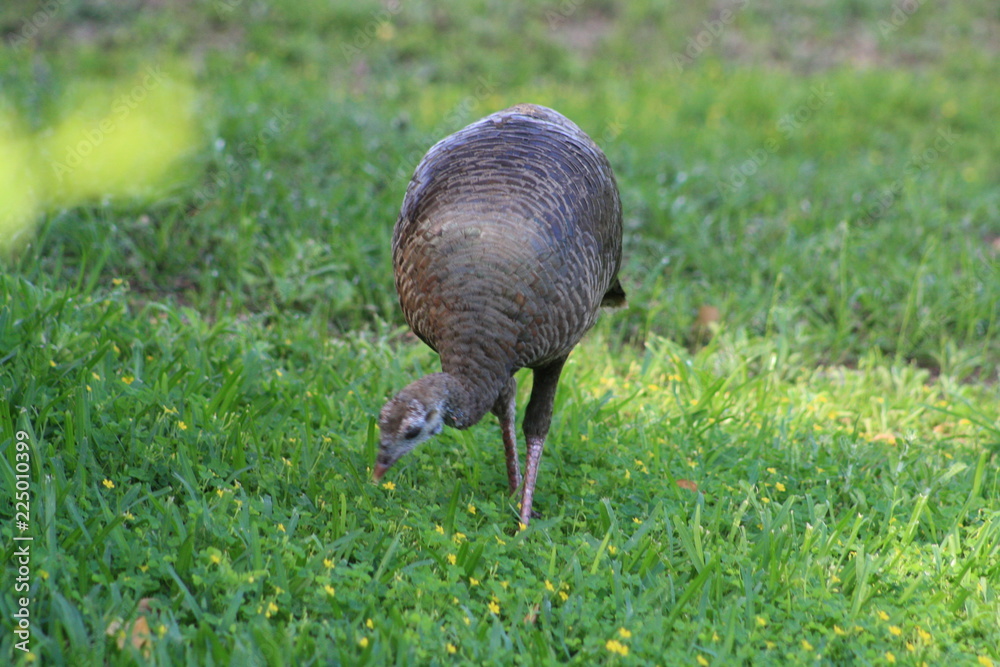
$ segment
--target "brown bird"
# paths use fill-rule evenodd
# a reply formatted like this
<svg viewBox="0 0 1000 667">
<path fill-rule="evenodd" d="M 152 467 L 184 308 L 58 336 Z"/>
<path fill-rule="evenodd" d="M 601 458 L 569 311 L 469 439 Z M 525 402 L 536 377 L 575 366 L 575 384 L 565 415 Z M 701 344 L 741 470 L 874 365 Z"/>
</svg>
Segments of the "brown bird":
<svg viewBox="0 0 1000 667">
<path fill-rule="evenodd" d="M 476 424 L 490 410 L 499 418 L 505 450 L 510 493 L 515 493 L 522 483 L 515 433 L 515 370 L 533 368 L 534 383 L 522 426 L 528 449 L 519 521 L 528 525 L 543 445 L 550 425 L 558 380 L 568 354 L 595 321 L 600 306 L 621 306 L 626 298 L 617 276 L 621 261 L 622 217 L 618 190 L 609 162 L 598 146 L 576 124 L 549 108 L 522 103 L 486 117 L 435 144 L 419 164 L 409 184 L 392 237 L 395 283 L 403 313 L 413 332 L 440 355 L 442 370 L 413 382 L 385 404 L 380 415 L 380 444 L 373 478 L 378 481 L 399 458 L 446 426 L 464 429 Z"/>
</svg>

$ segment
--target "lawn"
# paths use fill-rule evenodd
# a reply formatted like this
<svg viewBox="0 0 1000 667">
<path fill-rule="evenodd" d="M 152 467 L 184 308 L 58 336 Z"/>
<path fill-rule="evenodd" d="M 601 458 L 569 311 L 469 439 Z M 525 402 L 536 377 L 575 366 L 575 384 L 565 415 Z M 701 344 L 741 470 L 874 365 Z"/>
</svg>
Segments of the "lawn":
<svg viewBox="0 0 1000 667">
<path fill-rule="evenodd" d="M 1000 14 L 991 2 L 944 3 L 626 2 L 265 2 L 257 0 L 79 2 L 5 3 L 0 10 L 0 424 L 1 662 L 15 664 L 727 664 L 1000 665 L 1000 97 Z M 624 310 L 606 312 L 566 365 L 534 501 L 540 517 L 518 532 L 496 419 L 428 441 L 374 485 L 378 411 L 392 393 L 438 366 L 436 355 L 408 333 L 393 292 L 389 239 L 408 179 L 431 143 L 484 115 L 519 102 L 543 103 L 569 116 L 604 148 L 617 175 L 625 212 Z M 519 377 L 522 410 L 531 386 L 527 372 Z"/>
</svg>

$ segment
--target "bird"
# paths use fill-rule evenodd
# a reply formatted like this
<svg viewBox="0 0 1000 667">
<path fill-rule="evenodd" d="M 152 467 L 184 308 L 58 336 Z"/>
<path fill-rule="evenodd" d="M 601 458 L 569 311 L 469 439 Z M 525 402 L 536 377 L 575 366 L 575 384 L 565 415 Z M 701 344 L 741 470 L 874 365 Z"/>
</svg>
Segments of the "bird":
<svg viewBox="0 0 1000 667">
<path fill-rule="evenodd" d="M 379 414 L 380 440 L 372 478 L 377 482 L 404 455 L 448 426 L 466 430 L 491 412 L 499 419 L 511 497 L 520 489 L 520 527 L 529 525 L 542 452 L 551 422 L 558 381 L 569 353 L 596 321 L 600 308 L 624 306 L 625 294 L 618 276 L 622 258 L 622 206 L 615 177 L 605 153 L 574 123 L 553 109 L 533 104 L 519 104 L 484 117 L 433 145 L 417 166 L 408 185 L 392 236 L 394 281 L 403 315 L 415 335 L 439 354 L 442 369 L 411 382 L 386 403 Z M 533 383 L 522 425 L 526 446 L 525 475 L 521 477 L 515 420 L 516 372 L 523 367 L 533 370 Z"/>
</svg>

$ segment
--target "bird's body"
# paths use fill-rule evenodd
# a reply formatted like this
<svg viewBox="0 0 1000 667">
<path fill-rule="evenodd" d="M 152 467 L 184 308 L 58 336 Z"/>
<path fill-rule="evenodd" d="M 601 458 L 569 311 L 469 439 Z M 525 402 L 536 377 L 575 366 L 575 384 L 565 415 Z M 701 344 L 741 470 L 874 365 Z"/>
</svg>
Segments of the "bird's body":
<svg viewBox="0 0 1000 667">
<path fill-rule="evenodd" d="M 600 305 L 617 305 L 625 300 L 616 276 L 621 262 L 621 206 L 614 177 L 604 154 L 576 125 L 552 110 L 533 105 L 519 105 L 484 118 L 434 145 L 420 163 L 409 185 L 393 235 L 393 261 L 396 286 L 406 320 L 416 334 L 441 355 L 442 371 L 416 381 L 386 404 L 380 419 L 381 441 L 377 477 L 417 443 L 439 432 L 442 423 L 462 429 L 476 423 L 491 409 L 501 420 L 512 493 L 521 482 L 514 433 L 514 372 L 525 367 L 535 369 L 535 383 L 523 425 L 528 447 L 527 474 L 520 521 L 528 523 L 538 461 L 549 425 L 558 377 L 567 355 L 595 321 Z"/>
</svg>

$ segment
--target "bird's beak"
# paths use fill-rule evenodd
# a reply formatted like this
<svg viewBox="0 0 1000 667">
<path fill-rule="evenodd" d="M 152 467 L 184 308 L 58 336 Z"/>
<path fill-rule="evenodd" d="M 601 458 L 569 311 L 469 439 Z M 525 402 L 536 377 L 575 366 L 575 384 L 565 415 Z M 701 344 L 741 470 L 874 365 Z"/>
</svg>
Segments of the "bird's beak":
<svg viewBox="0 0 1000 667">
<path fill-rule="evenodd" d="M 373 481 L 379 482 L 389 467 L 379 463 L 376 463 L 373 474 Z"/>
</svg>

